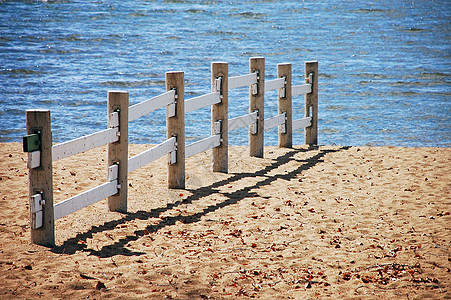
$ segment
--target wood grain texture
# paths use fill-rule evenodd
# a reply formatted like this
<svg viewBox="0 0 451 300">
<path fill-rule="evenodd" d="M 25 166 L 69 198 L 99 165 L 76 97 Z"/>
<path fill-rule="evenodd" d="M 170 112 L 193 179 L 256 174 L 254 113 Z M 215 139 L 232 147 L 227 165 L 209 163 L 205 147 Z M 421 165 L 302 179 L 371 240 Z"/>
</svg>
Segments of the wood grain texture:
<svg viewBox="0 0 451 300">
<path fill-rule="evenodd" d="M 37 109 L 35 110 L 27 110 L 26 114 L 27 134 L 39 133 L 41 142 L 40 147 L 41 154 L 40 163 L 40 167 L 29 169 L 29 197 L 39 192 L 42 193 L 42 199 L 46 201 L 43 207 L 43 226 L 37 229 L 31 229 L 31 241 L 36 244 L 44 246 L 53 247 L 55 244 L 54 217 L 53 194 L 52 155 L 52 142 L 51 121 L 50 110 Z"/>
<path fill-rule="evenodd" d="M 257 93 L 258 94 L 254 95 L 252 89 L 252 85 L 249 89 L 249 112 L 252 113 L 257 111 L 259 118 L 257 122 L 257 133 L 253 134 L 249 131 L 249 152 L 250 156 L 263 158 L 264 144 L 264 93 L 265 65 L 265 57 L 252 57 L 249 61 L 249 69 L 250 73 L 258 72 L 259 77 L 257 83 Z"/>
<path fill-rule="evenodd" d="M 215 83 L 218 78 L 221 78 L 221 86 L 219 91 L 222 98 L 220 103 L 212 105 L 211 110 L 211 120 L 212 132 L 215 126 L 215 122 L 221 121 L 221 143 L 219 146 L 212 149 L 212 168 L 214 172 L 228 173 L 228 64 L 225 62 L 213 62 L 211 66 L 211 86 L 212 92 L 218 91 Z"/>
<path fill-rule="evenodd" d="M 125 91 L 108 91 L 108 115 L 114 112 L 119 112 L 119 126 L 120 136 L 118 141 L 113 143 L 108 144 L 108 165 L 119 164 L 119 174 L 118 183 L 121 187 L 116 195 L 110 196 L 108 200 L 109 211 L 115 211 L 124 213 L 127 212 L 127 205 L 128 183 L 127 179 L 128 171 L 128 119 L 129 93 Z M 109 119 L 109 127 L 111 125 Z"/>
<path fill-rule="evenodd" d="M 279 127 L 278 134 L 278 146 L 281 147 L 292 148 L 292 82 L 292 65 L 288 63 L 283 64 L 277 64 L 277 78 L 286 78 L 285 89 L 283 93 L 281 88 L 279 89 L 278 98 L 278 114 L 286 113 L 286 130 L 284 133 Z"/>
<path fill-rule="evenodd" d="M 318 61 L 310 61 L 305 63 L 305 76 L 307 79 L 311 73 L 312 75 L 313 82 L 310 82 L 311 86 L 311 93 L 305 94 L 305 117 L 312 117 L 312 126 L 305 128 L 305 145 L 318 145 L 317 133 L 318 135 Z"/>
<path fill-rule="evenodd" d="M 185 189 L 185 122 L 184 99 L 184 72 L 178 71 L 166 72 L 166 90 L 169 91 L 175 88 L 177 97 L 176 104 L 176 111 L 175 116 L 171 117 L 168 116 L 169 110 L 169 106 L 167 109 L 167 138 L 176 137 L 177 141 L 176 163 L 172 164 L 168 163 L 168 188 L 175 189 Z"/>
</svg>

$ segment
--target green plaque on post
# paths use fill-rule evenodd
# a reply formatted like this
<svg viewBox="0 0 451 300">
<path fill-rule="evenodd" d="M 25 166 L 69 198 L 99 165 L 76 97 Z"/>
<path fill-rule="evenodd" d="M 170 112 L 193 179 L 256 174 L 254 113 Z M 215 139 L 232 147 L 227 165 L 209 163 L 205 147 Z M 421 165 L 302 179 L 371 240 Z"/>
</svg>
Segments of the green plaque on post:
<svg viewBox="0 0 451 300">
<path fill-rule="evenodd" d="M 23 148 L 24 152 L 32 152 L 40 150 L 40 138 L 39 134 L 31 134 L 23 137 Z"/>
</svg>

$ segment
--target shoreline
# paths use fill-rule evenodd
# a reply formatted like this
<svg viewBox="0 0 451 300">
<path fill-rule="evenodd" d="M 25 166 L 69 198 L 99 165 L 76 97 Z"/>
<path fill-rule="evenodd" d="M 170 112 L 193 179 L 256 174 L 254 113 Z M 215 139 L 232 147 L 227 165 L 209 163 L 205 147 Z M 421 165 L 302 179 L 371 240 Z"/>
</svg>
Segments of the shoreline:
<svg viewBox="0 0 451 300">
<path fill-rule="evenodd" d="M 451 149 L 436 147 L 356 147 L 322 146 L 310 150 L 305 146 L 283 149 L 272 146 L 265 147 L 265 159 L 249 158 L 247 146 L 230 146 L 229 151 L 229 174 L 213 173 L 210 167 L 210 152 L 199 154 L 186 160 L 186 190 L 168 190 L 166 183 L 166 157 L 162 158 L 130 174 L 128 203 L 129 214 L 107 212 L 106 199 L 55 222 L 57 247 L 52 249 L 30 244 L 26 158 L 19 143 L 0 143 L 0 214 L 2 221 L 0 225 L 0 295 L 8 299 L 19 297 L 34 298 L 40 296 L 59 298 L 84 297 L 105 298 L 156 299 L 164 297 L 201 299 L 207 297 L 214 299 L 259 298 L 302 298 L 325 297 L 355 298 L 370 297 L 390 298 L 402 296 L 410 299 L 433 297 L 450 297 L 451 239 L 451 195 Z M 102 147 L 54 163 L 54 197 L 55 203 L 102 183 L 106 178 L 106 149 Z M 143 144 L 131 144 L 129 150 L 131 156 L 151 146 Z"/>
</svg>

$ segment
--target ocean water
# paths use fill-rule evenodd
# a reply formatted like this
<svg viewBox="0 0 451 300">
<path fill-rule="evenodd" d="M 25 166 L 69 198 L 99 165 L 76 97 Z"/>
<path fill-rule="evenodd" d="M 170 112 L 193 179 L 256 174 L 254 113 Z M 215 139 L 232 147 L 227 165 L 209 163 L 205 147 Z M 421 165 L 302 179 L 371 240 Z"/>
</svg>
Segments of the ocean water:
<svg viewBox="0 0 451 300">
<path fill-rule="evenodd" d="M 185 71 L 185 99 L 210 92 L 210 64 L 214 61 L 228 61 L 230 76 L 247 74 L 249 57 L 265 56 L 267 79 L 276 78 L 276 64 L 287 62 L 293 63 L 293 84 L 303 84 L 304 61 L 319 60 L 319 144 L 387 146 L 451 146 L 451 1 L 415 1 L 391 0 L 365 1 L 317 0 L 293 1 L 151 0 L 71 1 L 0 1 L 0 142 L 20 141 L 25 132 L 25 110 L 35 108 L 51 109 L 52 118 L 53 142 L 61 142 L 107 128 L 107 90 L 128 90 L 131 105 L 165 92 L 165 71 Z M 130 143 L 158 143 L 165 139 L 165 111 L 161 110 L 129 124 Z M 209 110 L 204 109 L 186 115 L 187 142 L 208 136 L 210 131 Z M 248 112 L 248 89 L 239 89 L 229 92 L 230 118 Z M 269 117 L 277 114 L 276 94 L 267 93 L 264 113 Z M 247 145 L 247 129 L 230 132 L 231 145 Z M 303 96 L 294 98 L 294 117 L 303 117 Z M 277 145 L 277 131 L 265 132 L 265 145 Z M 303 130 L 294 134 L 294 144 L 303 144 Z"/>
</svg>

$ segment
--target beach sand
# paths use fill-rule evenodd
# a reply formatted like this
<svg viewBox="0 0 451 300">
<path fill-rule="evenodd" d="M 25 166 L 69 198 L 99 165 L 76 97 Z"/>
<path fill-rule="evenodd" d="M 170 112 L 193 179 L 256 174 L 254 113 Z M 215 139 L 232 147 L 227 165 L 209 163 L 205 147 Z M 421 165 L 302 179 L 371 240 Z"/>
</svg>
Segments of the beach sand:
<svg viewBox="0 0 451 300">
<path fill-rule="evenodd" d="M 451 299 L 451 148 L 353 147 L 324 146 L 313 148 L 301 146 L 290 149 L 265 147 L 265 158 L 249 158 L 247 147 L 231 147 L 229 151 L 229 174 L 211 172 L 210 152 L 200 154 L 188 159 L 186 166 L 186 190 L 167 190 L 166 157 L 129 174 L 128 202 L 129 214 L 108 212 L 106 199 L 56 221 L 56 247 L 52 249 L 30 243 L 27 160 L 20 143 L 2 143 L 0 150 L 0 299 L 44 298 L 51 299 L 246 299 L 251 297 L 263 299 L 306 299 L 331 297 L 335 299 Z M 104 182 L 106 178 L 106 151 L 103 147 L 54 163 L 54 200 L 58 202 Z M 130 145 L 130 156 L 150 147 L 146 145 Z"/>
</svg>

